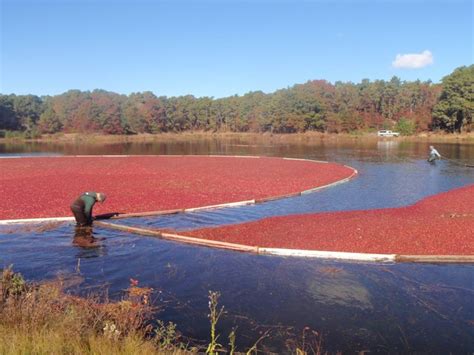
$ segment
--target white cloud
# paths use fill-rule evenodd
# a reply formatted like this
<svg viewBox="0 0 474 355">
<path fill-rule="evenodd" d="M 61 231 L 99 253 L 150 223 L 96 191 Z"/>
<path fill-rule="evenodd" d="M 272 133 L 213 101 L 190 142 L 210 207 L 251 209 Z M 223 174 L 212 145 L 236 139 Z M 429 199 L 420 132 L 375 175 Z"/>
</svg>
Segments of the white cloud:
<svg viewBox="0 0 474 355">
<path fill-rule="evenodd" d="M 395 59 L 392 63 L 392 66 L 396 68 L 404 68 L 413 69 L 422 68 L 429 65 L 433 63 L 433 54 L 428 50 L 426 50 L 421 53 L 417 54 L 397 54 Z"/>
</svg>

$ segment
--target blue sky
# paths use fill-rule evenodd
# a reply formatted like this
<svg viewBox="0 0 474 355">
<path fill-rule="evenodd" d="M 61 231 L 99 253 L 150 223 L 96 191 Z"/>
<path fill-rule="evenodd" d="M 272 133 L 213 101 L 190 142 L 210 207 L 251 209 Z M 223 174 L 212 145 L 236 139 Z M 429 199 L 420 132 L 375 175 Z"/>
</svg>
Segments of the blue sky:
<svg viewBox="0 0 474 355">
<path fill-rule="evenodd" d="M 203 1 L 101 0 L 1 0 L 1 54 L 0 93 L 55 95 L 71 89 L 90 90 L 98 88 L 125 94 L 141 91 L 152 91 L 156 94 L 169 96 L 186 95 L 222 97 L 259 90 L 269 92 L 315 79 L 359 82 L 363 79 L 390 79 L 394 74 L 404 80 L 431 80 L 436 82 L 459 66 L 473 64 L 473 1 L 451 0 L 352 1 L 306 0 Z"/>
</svg>

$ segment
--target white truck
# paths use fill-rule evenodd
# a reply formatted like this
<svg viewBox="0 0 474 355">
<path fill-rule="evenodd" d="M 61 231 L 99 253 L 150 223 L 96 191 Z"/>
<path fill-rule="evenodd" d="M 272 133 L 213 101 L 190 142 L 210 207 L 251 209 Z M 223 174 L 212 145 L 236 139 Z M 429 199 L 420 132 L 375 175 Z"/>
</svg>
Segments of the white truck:
<svg viewBox="0 0 474 355">
<path fill-rule="evenodd" d="M 379 130 L 377 134 L 380 137 L 397 137 L 401 134 L 398 132 L 394 132 L 390 130 Z"/>
</svg>

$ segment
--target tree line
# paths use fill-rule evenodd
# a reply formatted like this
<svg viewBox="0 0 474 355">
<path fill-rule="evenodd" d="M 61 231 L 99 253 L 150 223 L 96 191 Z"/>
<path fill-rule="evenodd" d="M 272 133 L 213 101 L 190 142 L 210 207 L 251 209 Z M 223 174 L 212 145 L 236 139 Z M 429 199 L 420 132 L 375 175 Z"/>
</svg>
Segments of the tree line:
<svg viewBox="0 0 474 355">
<path fill-rule="evenodd" d="M 0 130 L 23 131 L 29 136 L 62 132 L 79 133 L 100 132 L 106 134 L 127 134 L 173 132 L 193 130 L 214 131 L 291 133 L 310 131 L 334 133 L 352 132 L 361 130 L 396 129 L 405 134 L 437 129 L 449 132 L 471 131 L 474 108 L 474 65 L 457 68 L 443 79 L 441 84 L 419 81 L 407 82 L 395 77 L 388 81 L 380 80 L 362 80 L 359 84 L 339 82 L 332 84 L 323 80 L 314 80 L 267 94 L 259 91 L 217 99 L 210 97 L 195 97 L 191 95 L 176 97 L 157 96 L 151 92 L 133 93 L 128 96 L 102 90 L 87 91 L 71 90 L 60 95 L 39 97 L 34 95 L 0 95 Z"/>
</svg>

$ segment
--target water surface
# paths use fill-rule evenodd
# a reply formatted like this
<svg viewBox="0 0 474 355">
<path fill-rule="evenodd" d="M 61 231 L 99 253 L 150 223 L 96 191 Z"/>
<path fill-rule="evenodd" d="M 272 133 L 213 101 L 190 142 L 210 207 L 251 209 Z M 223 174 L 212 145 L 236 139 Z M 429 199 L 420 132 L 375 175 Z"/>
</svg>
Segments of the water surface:
<svg viewBox="0 0 474 355">
<path fill-rule="evenodd" d="M 32 226 L 0 227 L 0 267 L 12 264 L 30 280 L 50 279 L 60 274 L 79 274 L 84 280 L 82 285 L 71 288 L 71 292 L 86 293 L 95 288 L 107 289 L 112 297 L 119 298 L 128 286 L 130 277 L 139 280 L 140 285 L 154 288 L 153 298 L 156 304 L 164 307 L 158 317 L 177 323 L 180 331 L 194 339 L 205 341 L 209 335 L 207 316 L 207 295 L 209 290 L 221 291 L 220 302 L 227 311 L 218 329 L 222 335 L 221 342 L 227 344 L 226 335 L 237 325 L 238 344 L 241 350 L 252 345 L 266 330 L 271 336 L 261 344 L 267 351 L 288 352 L 285 343 L 288 338 L 301 340 L 302 329 L 309 327 L 323 334 L 323 345 L 325 350 L 388 352 L 471 353 L 474 349 L 474 265 L 369 264 L 253 255 L 192 246 L 94 227 L 95 245 L 84 247 L 74 238 L 75 232 L 73 224 L 63 223 L 48 229 Z M 283 156 L 335 161 L 352 166 L 359 170 L 359 176 L 350 182 L 312 194 L 258 205 L 160 217 L 120 220 L 120 223 L 159 227 L 172 227 L 180 230 L 248 221 L 270 216 L 324 211 L 395 207 L 414 203 L 424 197 L 474 183 L 474 170 L 460 165 L 474 160 L 474 146 L 459 144 L 437 144 L 436 148 L 451 159 L 432 165 L 425 162 L 429 143 L 400 142 L 396 140 L 369 141 L 323 141 L 287 143 L 267 139 L 259 142 L 238 139 L 210 140 L 203 141 L 114 144 L 106 146 L 58 145 L 0 146 L 0 154 L 226 154 Z"/>
</svg>

